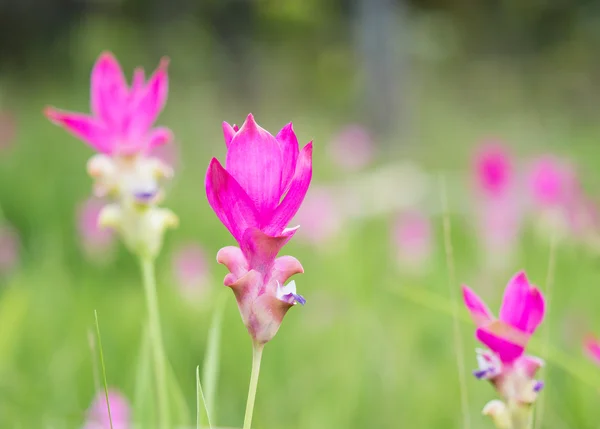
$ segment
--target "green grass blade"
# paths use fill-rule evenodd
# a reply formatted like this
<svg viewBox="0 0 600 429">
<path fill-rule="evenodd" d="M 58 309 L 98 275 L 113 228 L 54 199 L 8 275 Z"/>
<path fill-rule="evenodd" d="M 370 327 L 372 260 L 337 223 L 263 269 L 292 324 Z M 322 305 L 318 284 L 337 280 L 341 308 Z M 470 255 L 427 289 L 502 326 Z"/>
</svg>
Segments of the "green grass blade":
<svg viewBox="0 0 600 429">
<path fill-rule="evenodd" d="M 220 348 L 222 320 L 226 302 L 226 295 L 223 290 L 217 298 L 215 308 L 210 327 L 207 347 L 204 358 L 202 378 L 205 392 L 205 404 L 210 415 L 215 416 L 215 400 L 217 389 L 218 380 L 220 368 Z"/>
<path fill-rule="evenodd" d="M 113 425 L 111 412 L 109 400 L 108 387 L 106 375 L 105 364 L 103 355 L 103 351 L 100 332 L 98 317 L 96 309 L 94 310 L 96 329 L 99 349 L 101 366 L 102 370 L 104 388 L 107 406 L 108 416 L 109 417 L 110 429 L 113 429 Z"/>
<path fill-rule="evenodd" d="M 197 411 L 196 428 L 201 429 L 205 427 L 212 429 L 208 410 L 201 383 L 200 378 L 200 368 L 201 367 L 197 366 L 196 371 L 196 383 L 197 405 Z"/>
</svg>

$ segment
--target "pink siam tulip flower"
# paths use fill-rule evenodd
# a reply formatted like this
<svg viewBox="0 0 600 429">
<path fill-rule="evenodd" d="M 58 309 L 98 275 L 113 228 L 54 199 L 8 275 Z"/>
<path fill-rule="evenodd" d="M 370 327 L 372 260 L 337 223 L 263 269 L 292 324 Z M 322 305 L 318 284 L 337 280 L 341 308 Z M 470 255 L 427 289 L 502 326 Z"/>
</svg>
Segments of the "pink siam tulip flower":
<svg viewBox="0 0 600 429">
<path fill-rule="evenodd" d="M 318 188 L 313 187 L 306 197 L 305 201 L 294 219 L 294 223 L 303 226 L 296 237 L 310 243 L 319 246 L 325 243 L 334 237 L 341 231 L 343 220 L 343 215 L 332 191 L 322 186 Z"/>
<path fill-rule="evenodd" d="M 600 341 L 594 336 L 590 334 L 585 338 L 584 343 L 584 351 L 596 364 L 600 365 Z"/>
<path fill-rule="evenodd" d="M 298 141 L 291 124 L 286 125 L 275 137 L 257 125 L 250 114 L 241 128 L 224 123 L 223 127 L 227 149 L 226 168 L 214 157 L 208 168 L 206 179 L 206 190 L 209 203 L 221 221 L 241 247 L 226 247 L 220 250 L 217 256 L 218 262 L 226 265 L 230 272 L 224 279 L 224 284 L 231 287 L 235 294 L 244 323 L 256 344 L 263 344 L 271 340 L 276 333 L 287 310 L 296 303 L 304 304 L 305 299 L 296 293 L 294 281 L 284 287 L 285 282 L 294 274 L 303 272 L 302 266 L 298 260 L 290 256 L 275 258 L 284 245 L 293 237 L 298 228 L 287 228 L 289 222 L 294 217 L 306 195 L 312 177 L 312 141 L 299 151 Z"/>
<path fill-rule="evenodd" d="M 90 198 L 78 206 L 77 211 L 77 227 L 82 248 L 88 256 L 94 259 L 101 258 L 107 254 L 113 249 L 115 242 L 115 237 L 114 232 L 110 229 L 99 226 L 99 217 L 102 210 L 107 203 L 103 200 L 95 198 Z"/>
<path fill-rule="evenodd" d="M 473 169 L 476 192 L 475 210 L 477 231 L 477 236 L 487 258 L 485 262 L 487 268 L 500 269 L 507 266 L 517 246 L 523 220 L 523 208 L 521 202 L 521 197 L 515 172 L 513 159 L 509 151 L 498 142 L 484 143 L 476 152 Z"/>
<path fill-rule="evenodd" d="M 85 142 L 98 152 L 111 156 L 118 155 L 128 156 L 147 152 L 173 139 L 171 132 L 168 128 L 151 128 L 166 103 L 168 92 L 168 80 L 167 73 L 168 59 L 163 59 L 154 74 L 146 82 L 143 69 L 139 68 L 135 70 L 131 86 L 128 86 L 119 63 L 111 53 L 105 52 L 100 55 L 92 71 L 91 78 L 91 107 L 92 115 L 60 111 L 51 107 L 46 108 L 45 114 L 52 122 L 64 128 L 72 134 Z"/>
<path fill-rule="evenodd" d="M 103 390 L 97 393 L 88 412 L 86 422 L 84 429 L 111 429 L 110 423 L 112 420 L 112 429 L 129 429 L 133 427 L 131 421 L 131 412 L 129 402 L 122 394 L 112 388 L 109 392 L 110 416 L 110 420 L 108 410 L 105 393 Z"/>
<path fill-rule="evenodd" d="M 178 249 L 175 253 L 172 260 L 174 277 L 185 296 L 195 298 L 203 296 L 206 292 L 210 281 L 210 277 L 208 271 L 206 255 L 203 248 L 197 244 L 188 244 Z"/>
<path fill-rule="evenodd" d="M 402 213 L 398 218 L 395 223 L 393 239 L 398 261 L 402 267 L 416 273 L 422 272 L 430 260 L 433 249 L 433 235 L 432 226 L 429 217 L 418 211 L 414 210 L 408 212 Z"/>
<path fill-rule="evenodd" d="M 541 359 L 523 354 L 529 339 L 543 320 L 545 311 L 545 302 L 542 294 L 538 288 L 530 284 L 524 272 L 520 272 L 511 279 L 505 290 L 499 318 L 495 318 L 484 302 L 468 286 L 463 286 L 463 296 L 465 304 L 477 326 L 476 338 L 490 349 L 488 350 L 477 350 L 479 369 L 473 373 L 477 378 L 490 380 L 501 395 L 508 403 L 532 403 L 543 386 L 542 382 L 534 379 L 535 373 L 544 364 Z"/>
<path fill-rule="evenodd" d="M 8 274 L 14 270 L 19 263 L 20 255 L 20 239 L 17 231 L 13 228 L 5 224 L 6 225 L 0 225 L 0 276 Z"/>
<path fill-rule="evenodd" d="M 351 124 L 342 129 L 332 140 L 328 146 L 328 153 L 333 162 L 345 170 L 351 172 L 359 170 L 365 167 L 371 163 L 375 154 L 375 145 L 372 136 L 364 126 L 356 124 Z"/>
</svg>

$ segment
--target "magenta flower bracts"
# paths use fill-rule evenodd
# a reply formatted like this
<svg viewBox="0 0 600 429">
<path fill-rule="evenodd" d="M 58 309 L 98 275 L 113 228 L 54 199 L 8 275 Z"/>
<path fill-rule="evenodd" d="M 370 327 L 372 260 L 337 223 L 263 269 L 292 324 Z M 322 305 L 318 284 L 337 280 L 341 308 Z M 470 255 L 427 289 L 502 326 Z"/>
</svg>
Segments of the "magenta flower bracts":
<svg viewBox="0 0 600 429">
<path fill-rule="evenodd" d="M 584 343 L 584 351 L 596 364 L 600 365 L 600 341 L 594 336 L 590 334 L 585 338 Z"/>
<path fill-rule="evenodd" d="M 298 141 L 291 124 L 286 125 L 275 137 L 257 125 L 250 114 L 241 128 L 224 123 L 223 127 L 227 149 L 225 167 L 216 159 L 211 160 L 206 177 L 206 190 L 209 203 L 221 221 L 237 242 L 240 247 L 226 247 L 220 250 L 217 256 L 218 262 L 226 265 L 230 272 L 224 279 L 224 284 L 234 290 L 243 321 L 254 341 L 261 345 L 271 340 L 276 333 L 287 310 L 296 303 L 305 304 L 304 298 L 296 293 L 295 283 L 283 284 L 294 274 L 303 272 L 302 266 L 298 260 L 290 256 L 277 257 L 280 250 L 293 236 L 298 228 L 286 228 L 298 210 L 307 192 L 312 176 L 312 141 L 299 151 Z"/>
<path fill-rule="evenodd" d="M 502 406 L 493 400 L 494 406 L 486 406 L 483 412 L 488 412 L 495 420 L 511 420 L 510 428 L 521 428 L 520 422 L 535 401 L 539 392 L 543 387 L 543 383 L 534 378 L 537 371 L 544 363 L 541 359 L 523 354 L 529 339 L 543 320 L 545 312 L 545 302 L 542 294 L 538 288 L 530 284 L 524 272 L 520 272 L 513 277 L 506 287 L 499 317 L 495 318 L 484 302 L 468 286 L 463 286 L 463 296 L 465 304 L 476 326 L 476 338 L 490 350 L 477 350 L 477 360 L 480 367 L 473 373 L 477 378 L 489 380 L 498 392 L 504 402 Z M 506 415 L 495 414 L 502 412 Z M 498 427 L 503 427 L 497 422 Z"/>
<path fill-rule="evenodd" d="M 131 155 L 150 151 L 155 147 L 166 143 L 172 139 L 171 131 L 166 128 L 151 128 L 164 107 L 167 99 L 168 89 L 167 67 L 169 62 L 166 58 L 161 61 L 159 67 L 149 79 L 145 81 L 143 68 L 136 69 L 131 86 L 128 86 L 120 65 L 111 53 L 105 52 L 100 55 L 92 71 L 91 78 L 91 115 L 62 111 L 49 107 L 44 112 L 49 119 L 89 145 L 98 152 L 110 155 Z"/>
</svg>

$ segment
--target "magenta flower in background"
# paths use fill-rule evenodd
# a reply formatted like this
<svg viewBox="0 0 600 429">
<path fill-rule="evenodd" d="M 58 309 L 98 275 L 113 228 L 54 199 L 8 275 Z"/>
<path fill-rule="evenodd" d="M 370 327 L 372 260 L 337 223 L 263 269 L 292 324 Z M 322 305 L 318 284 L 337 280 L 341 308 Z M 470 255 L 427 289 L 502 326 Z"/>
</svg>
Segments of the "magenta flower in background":
<svg viewBox="0 0 600 429">
<path fill-rule="evenodd" d="M 600 365 L 600 341 L 593 335 L 590 334 L 585 338 L 583 348 L 584 346 L 584 351 L 596 364 Z"/>
<path fill-rule="evenodd" d="M 191 243 L 180 247 L 174 254 L 172 260 L 172 268 L 175 279 L 183 294 L 187 297 L 198 298 L 204 295 L 210 282 L 210 277 L 208 272 L 207 259 L 204 249 L 199 244 Z"/>
<path fill-rule="evenodd" d="M 530 284 L 524 272 L 519 272 L 509 282 L 505 290 L 499 318 L 495 318 L 484 302 L 468 286 L 463 286 L 463 300 L 477 327 L 476 338 L 490 349 L 477 351 L 479 369 L 473 373 L 477 378 L 490 380 L 505 400 L 515 399 L 525 403 L 532 403 L 544 384 L 533 378 L 536 372 L 544 363 L 541 359 L 523 354 L 531 336 L 543 320 L 545 312 L 545 302 L 541 290 Z"/>
<path fill-rule="evenodd" d="M 81 246 L 87 256 L 95 260 L 102 259 L 113 250 L 115 242 L 115 233 L 110 229 L 99 226 L 99 216 L 106 202 L 97 198 L 89 198 L 77 207 L 77 229 L 79 236 Z"/>
<path fill-rule="evenodd" d="M 209 203 L 221 221 L 241 247 L 226 247 L 220 250 L 217 256 L 218 262 L 226 265 L 230 272 L 224 279 L 224 284 L 231 287 L 234 291 L 243 320 L 256 344 L 265 344 L 275 335 L 287 310 L 296 303 L 304 304 L 305 299 L 296 293 L 294 281 L 284 287 L 285 282 L 294 274 L 304 272 L 300 262 L 291 256 L 276 257 L 283 246 L 293 237 L 298 228 L 287 228 L 289 222 L 294 217 L 306 195 L 312 176 L 312 141 L 299 151 L 298 141 L 291 124 L 286 125 L 275 137 L 257 125 L 251 113 L 240 129 L 224 122 L 223 127 L 227 149 L 225 168 L 214 157 L 209 165 L 206 177 L 206 190 Z"/>
<path fill-rule="evenodd" d="M 393 242 L 399 264 L 403 268 L 416 273 L 422 272 L 426 265 L 430 260 L 432 254 L 434 241 L 432 227 L 430 218 L 425 214 L 417 210 L 412 210 L 399 215 L 395 222 L 393 234 Z"/>
<path fill-rule="evenodd" d="M 350 124 L 343 128 L 330 142 L 327 148 L 328 153 L 332 161 L 344 170 L 352 172 L 362 169 L 371 163 L 375 155 L 375 144 L 372 136 L 366 127 L 358 124 Z"/>
<path fill-rule="evenodd" d="M 476 219 L 477 238 L 480 242 L 486 258 L 485 264 L 487 268 L 500 269 L 506 266 L 515 252 L 518 242 L 524 218 L 524 213 L 518 177 L 515 171 L 514 161 L 508 149 L 496 141 L 482 144 L 477 150 L 474 157 L 473 178 L 476 193 L 474 210 Z"/>
<path fill-rule="evenodd" d="M 0 227 L 0 276 L 1 276 L 11 273 L 19 263 L 20 259 L 20 248 L 21 244 L 18 232 L 12 227 L 6 224 L 2 224 Z"/>
<path fill-rule="evenodd" d="M 573 199 L 579 195 L 580 188 L 574 167 L 569 163 L 551 155 L 544 155 L 535 160 L 530 167 L 529 172 L 529 188 L 533 202 L 538 206 L 543 207 L 552 207 L 568 205 Z"/>
<path fill-rule="evenodd" d="M 344 219 L 339 206 L 331 190 L 323 186 L 317 188 L 313 187 L 307 195 L 305 200 L 294 219 L 294 223 L 302 227 L 297 236 L 299 240 L 301 239 L 314 245 L 319 246 L 325 243 L 337 235 L 341 229 Z"/>
<path fill-rule="evenodd" d="M 103 390 L 98 392 L 91 405 L 88 411 L 84 429 L 111 429 L 110 421 L 112 420 L 112 429 L 129 429 L 133 427 L 131 421 L 131 410 L 128 400 L 119 392 L 110 388 L 109 393 L 110 414 L 111 420 L 109 420 L 109 416 L 105 393 Z"/>
<path fill-rule="evenodd" d="M 107 52 L 101 54 L 93 68 L 91 76 L 91 115 L 61 111 L 51 107 L 46 108 L 45 114 L 52 122 L 64 128 L 72 134 L 85 142 L 98 152 L 108 155 L 131 155 L 147 152 L 173 139 L 171 131 L 165 127 L 153 128 L 154 123 L 166 103 L 168 92 L 168 80 L 167 73 L 168 59 L 163 59 L 154 74 L 146 82 L 143 69 L 139 68 L 135 70 L 131 86 L 128 86 L 119 63 L 111 53 Z"/>
<path fill-rule="evenodd" d="M 514 185 L 514 167 L 512 157 L 507 149 L 500 142 L 491 142 L 483 144 L 477 149 L 474 160 L 475 180 L 475 184 L 478 190 L 485 196 L 489 198 L 497 198 L 511 191 L 511 187 Z"/>
</svg>

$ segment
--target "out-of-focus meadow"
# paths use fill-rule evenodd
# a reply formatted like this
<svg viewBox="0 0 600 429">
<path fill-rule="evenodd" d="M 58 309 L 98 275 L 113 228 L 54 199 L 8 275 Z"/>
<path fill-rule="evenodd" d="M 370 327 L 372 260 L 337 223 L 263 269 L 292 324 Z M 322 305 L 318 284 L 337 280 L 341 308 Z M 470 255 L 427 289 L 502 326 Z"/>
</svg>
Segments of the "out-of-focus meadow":
<svg viewBox="0 0 600 429">
<path fill-rule="evenodd" d="M 314 140 L 314 173 L 312 187 L 297 219 L 302 228 L 284 250 L 301 260 L 306 273 L 294 277 L 307 306 L 291 309 L 275 339 L 266 346 L 254 417 L 255 428 L 463 428 L 455 344 L 463 354 L 471 428 L 492 428 L 480 409 L 496 395 L 490 385 L 469 376 L 475 366 L 473 326 L 460 304 L 461 342 L 455 342 L 452 326 L 452 296 L 460 299 L 460 282 L 470 285 L 497 311 L 506 282 L 520 268 L 546 292 L 552 236 L 556 238 L 553 286 L 549 294 L 549 317 L 535 336 L 531 352 L 545 358 L 542 427 L 549 429 L 595 428 L 600 417 L 600 369 L 582 352 L 582 340 L 588 332 L 600 333 L 600 272 L 594 222 L 579 229 L 539 209 L 527 185 L 531 163 L 548 154 L 573 165 L 590 205 L 600 193 L 599 81 L 600 9 L 592 2 L 551 2 L 315 1 L 269 1 L 175 2 L 165 1 L 40 2 L 27 8 L 16 2 L 0 3 L 0 208 L 0 428 L 81 428 L 97 387 L 94 374 L 99 364 L 88 340 L 98 311 L 108 383 L 134 403 L 145 388 L 138 374 L 147 361 L 141 353 L 146 310 L 138 263 L 114 236 L 95 230 L 96 203 L 86 203 L 92 192 L 85 165 L 93 150 L 50 123 L 41 113 L 46 104 L 84 113 L 89 110 L 89 73 L 100 51 L 112 50 L 129 76 L 138 64 L 152 71 L 162 55 L 169 56 L 169 102 L 158 123 L 174 130 L 177 143 L 160 154 L 176 168 L 164 204 L 180 216 L 180 228 L 168 232 L 156 270 L 166 351 L 192 423 L 196 404 L 195 368 L 203 364 L 211 320 L 218 302 L 225 299 L 214 421 L 221 427 L 241 427 L 251 364 L 251 345 L 231 291 L 221 284 L 227 270 L 214 261 L 217 250 L 234 242 L 207 204 L 203 180 L 210 158 L 225 156 L 221 121 L 240 124 L 249 112 L 272 134 L 292 120 L 301 144 Z M 514 158 L 513 171 L 522 228 L 505 238 L 505 204 L 491 209 L 478 188 L 473 164 L 479 149 L 490 142 L 502 145 Z M 455 278 L 449 278 L 442 231 L 441 184 L 445 184 L 449 202 Z M 479 225 L 487 209 L 499 218 Z"/>
</svg>

